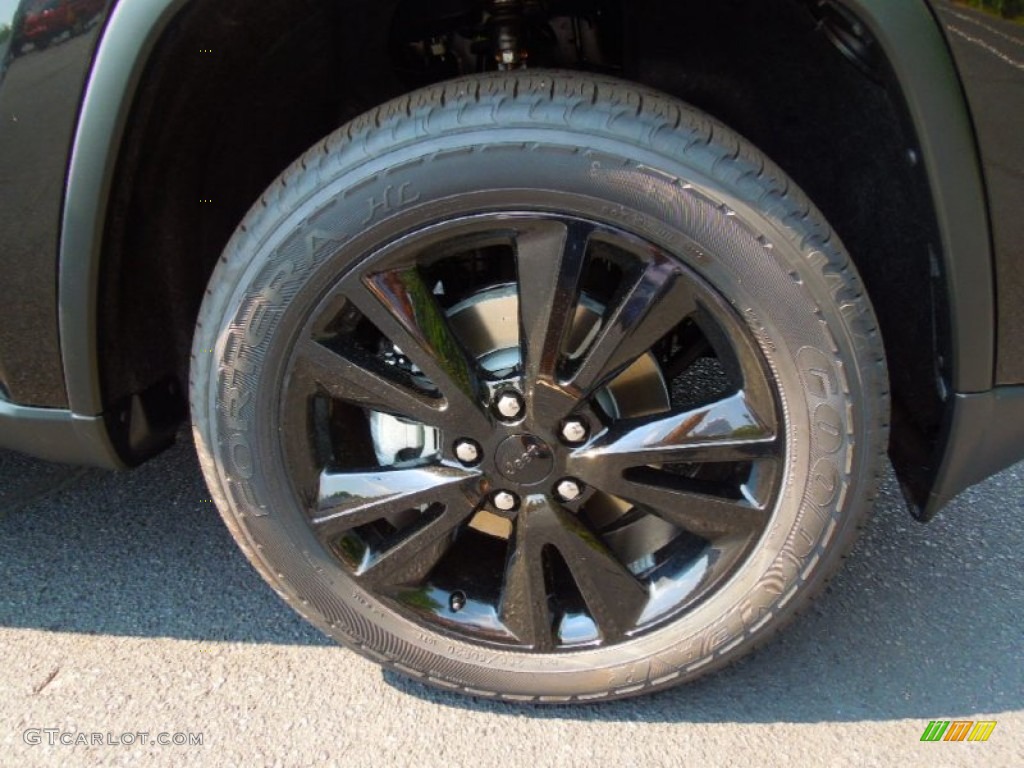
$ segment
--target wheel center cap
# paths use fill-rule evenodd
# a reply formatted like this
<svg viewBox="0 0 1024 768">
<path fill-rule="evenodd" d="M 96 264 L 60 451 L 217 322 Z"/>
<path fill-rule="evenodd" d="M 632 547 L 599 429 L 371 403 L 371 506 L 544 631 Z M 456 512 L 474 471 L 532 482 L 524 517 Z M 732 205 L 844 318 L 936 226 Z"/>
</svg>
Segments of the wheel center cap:
<svg viewBox="0 0 1024 768">
<path fill-rule="evenodd" d="M 508 481 L 522 485 L 536 485 L 548 479 L 554 470 L 554 457 L 549 445 L 531 434 L 513 435 L 501 443 L 495 455 L 498 472 Z"/>
</svg>

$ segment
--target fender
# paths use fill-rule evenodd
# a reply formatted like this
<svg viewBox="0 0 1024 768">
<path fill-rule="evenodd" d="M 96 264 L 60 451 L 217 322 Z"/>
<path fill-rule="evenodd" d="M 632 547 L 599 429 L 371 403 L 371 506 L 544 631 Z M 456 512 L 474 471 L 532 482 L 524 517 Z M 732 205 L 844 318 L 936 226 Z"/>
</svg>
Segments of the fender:
<svg viewBox="0 0 1024 768">
<path fill-rule="evenodd" d="M 61 346 L 70 409 L 76 414 L 98 416 L 104 411 L 97 367 L 98 345 L 97 307 L 103 236 L 111 187 L 126 122 L 148 57 L 171 19 L 189 0 L 151 0 L 147 2 L 118 2 L 108 20 L 96 54 L 83 101 L 69 167 L 60 250 L 58 280 Z"/>
<path fill-rule="evenodd" d="M 985 190 L 975 134 L 960 79 L 938 20 L 925 2 L 893 2 L 889 0 L 848 0 L 845 5 L 867 25 L 882 47 L 898 81 L 917 136 L 929 180 L 943 243 L 942 261 L 947 282 L 954 355 L 952 383 L 953 391 L 966 395 L 990 390 L 994 385 L 996 312 L 992 246 Z"/>
</svg>

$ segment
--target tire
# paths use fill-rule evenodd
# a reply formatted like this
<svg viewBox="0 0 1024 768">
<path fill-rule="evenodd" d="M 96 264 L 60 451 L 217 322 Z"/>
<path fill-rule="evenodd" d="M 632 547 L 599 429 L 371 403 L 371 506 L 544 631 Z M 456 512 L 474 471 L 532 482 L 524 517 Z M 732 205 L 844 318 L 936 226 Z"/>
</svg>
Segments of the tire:
<svg viewBox="0 0 1024 768">
<path fill-rule="evenodd" d="M 195 336 L 191 388 L 194 431 L 203 471 L 225 521 L 251 562 L 289 605 L 330 636 L 377 662 L 427 683 L 473 695 L 539 702 L 589 701 L 630 696 L 668 687 L 720 668 L 764 643 L 823 589 L 869 515 L 887 442 L 888 388 L 883 349 L 872 306 L 840 241 L 806 197 L 759 151 L 715 120 L 665 95 L 614 80 L 540 71 L 461 79 L 404 96 L 352 122 L 311 149 L 272 185 L 240 226 L 212 277 Z M 486 346 L 480 328 L 502 339 Z"/>
</svg>

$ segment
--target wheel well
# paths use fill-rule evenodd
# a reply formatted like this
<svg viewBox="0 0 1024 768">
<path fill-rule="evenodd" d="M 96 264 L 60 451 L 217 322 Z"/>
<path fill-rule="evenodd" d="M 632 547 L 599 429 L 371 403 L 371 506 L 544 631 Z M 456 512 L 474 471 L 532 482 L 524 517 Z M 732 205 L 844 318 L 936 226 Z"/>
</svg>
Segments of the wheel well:
<svg viewBox="0 0 1024 768">
<path fill-rule="evenodd" d="M 463 23 L 471 0 L 418 4 L 410 0 L 267 0 L 258 4 L 235 0 L 195 0 L 171 22 L 147 63 L 129 119 L 114 179 L 100 268 L 99 357 L 104 409 L 128 422 L 146 392 L 148 430 L 171 430 L 183 412 L 194 324 L 208 279 L 230 235 L 260 194 L 297 155 L 344 122 L 424 81 L 444 76 L 444 67 L 410 73 L 401 53 L 412 28 L 428 36 Z M 833 4 L 807 0 L 635 0 L 571 0 L 550 3 L 582 17 L 605 19 L 601 37 L 604 59 L 557 60 L 559 66 L 599 69 L 665 91 L 711 113 L 754 142 L 804 188 L 840 234 L 862 274 L 880 320 L 890 362 L 895 416 L 894 440 L 929 445 L 938 438 L 944 412 L 943 367 L 950 358 L 939 234 L 926 176 L 900 93 L 866 31 Z M 132 425 L 119 448 L 126 454 L 150 452 L 160 441 L 126 436 L 140 430 Z"/>
</svg>

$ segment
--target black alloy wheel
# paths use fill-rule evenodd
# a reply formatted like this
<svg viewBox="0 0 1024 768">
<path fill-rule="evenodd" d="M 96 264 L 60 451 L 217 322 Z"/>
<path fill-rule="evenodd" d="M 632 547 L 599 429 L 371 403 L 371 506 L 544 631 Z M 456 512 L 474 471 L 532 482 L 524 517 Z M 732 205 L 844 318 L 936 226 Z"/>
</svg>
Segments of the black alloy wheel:
<svg viewBox="0 0 1024 768">
<path fill-rule="evenodd" d="M 192 384 L 195 435 L 207 480 L 231 531 L 265 578 L 301 612 L 335 638 L 385 664 L 434 684 L 475 694 L 544 701 L 588 700 L 630 695 L 688 680 L 737 658 L 773 633 L 822 587 L 850 546 L 870 506 L 886 436 L 887 400 L 884 359 L 871 307 L 835 235 L 781 172 L 728 130 L 677 101 L 621 83 L 550 72 L 465 79 L 414 94 L 351 124 L 313 149 L 271 188 L 239 229 L 211 283 L 196 340 Z"/>
<path fill-rule="evenodd" d="M 508 212 L 459 219 L 407 234 L 348 273 L 318 306 L 297 344 L 283 404 L 283 433 L 292 436 L 288 461 L 308 483 L 296 485 L 297 495 L 314 501 L 309 521 L 315 533 L 365 588 L 431 625 L 477 639 L 541 651 L 618 642 L 664 621 L 724 580 L 768 524 L 784 460 L 777 401 L 752 335 L 712 289 L 674 258 L 621 229 L 573 218 Z"/>
</svg>

